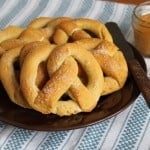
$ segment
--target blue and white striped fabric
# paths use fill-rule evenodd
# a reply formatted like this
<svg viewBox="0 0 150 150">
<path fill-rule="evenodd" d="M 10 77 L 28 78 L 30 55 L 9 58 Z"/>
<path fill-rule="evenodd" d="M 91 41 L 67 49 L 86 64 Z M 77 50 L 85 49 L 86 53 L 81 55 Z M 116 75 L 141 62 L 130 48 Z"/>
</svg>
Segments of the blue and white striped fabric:
<svg viewBox="0 0 150 150">
<path fill-rule="evenodd" d="M 50 132 L 40 132 L 28 130 L 20 129 L 4 123 L 0 121 L 0 150 L 20 150 L 24 149 L 31 150 L 74 150 L 135 150 L 150 150 L 150 111 L 147 107 L 145 103 L 144 98 L 140 95 L 134 103 L 128 108 L 123 112 L 101 123 L 95 125 L 80 129 L 68 131 Z M 133 41 L 132 35 L 131 20 L 131 16 L 134 6 L 132 5 L 126 5 L 115 3 L 106 2 L 90 0 L 22 0 L 0 0 L 0 28 L 3 28 L 11 24 L 17 25 L 25 27 L 33 18 L 41 16 L 48 16 L 55 17 L 62 16 L 81 17 L 85 17 L 92 18 L 100 20 L 104 22 L 109 21 L 114 21 L 118 23 L 127 39 L 131 42 Z M 147 61 L 148 70 L 150 70 L 150 62 L 147 58 L 146 63 Z"/>
</svg>

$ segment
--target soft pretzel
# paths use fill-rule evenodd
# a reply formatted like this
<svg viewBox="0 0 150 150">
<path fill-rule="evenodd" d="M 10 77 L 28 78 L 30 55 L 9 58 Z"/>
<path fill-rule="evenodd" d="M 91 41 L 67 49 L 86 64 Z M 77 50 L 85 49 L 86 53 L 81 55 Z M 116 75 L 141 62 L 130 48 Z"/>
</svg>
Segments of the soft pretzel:
<svg viewBox="0 0 150 150">
<path fill-rule="evenodd" d="M 20 53 L 25 44 L 34 41 L 43 41 L 45 45 L 46 43 L 49 44 L 48 40 L 44 37 L 43 33 L 42 33 L 36 29 L 25 29 L 20 33 L 15 36 L 19 39 L 7 39 L 7 40 L 2 42 L 0 45 L 3 49 L 4 50 L 5 48 L 5 51 L 1 57 L 0 62 L 0 78 L 3 85 L 11 100 L 15 103 L 23 107 L 29 107 L 28 103 L 26 102 L 25 101 L 20 90 L 20 85 L 17 78 L 16 70 L 14 67 L 14 63 L 17 62 L 18 64 Z M 41 80 L 42 72 L 44 71 L 39 71 L 39 78 L 37 82 L 40 84 L 40 83 L 43 78 L 43 76 Z M 21 70 L 17 70 L 18 73 Z"/>
<path fill-rule="evenodd" d="M 31 28 L 23 29 L 13 26 L 11 26 L 5 29 L 0 33 L 2 37 L 1 36 L 0 43 L 0 56 L 6 51 L 12 49 L 26 44 L 27 43 L 34 41 L 44 41 L 48 43 L 49 43 L 48 39 L 47 39 L 45 34 L 39 30 L 37 29 L 29 29 Z M 13 30 L 14 28 L 14 32 Z"/>
<path fill-rule="evenodd" d="M 11 49 L 13 49 L 19 47 L 23 45 L 25 45 L 26 42 L 22 40 L 18 39 L 10 39 L 6 40 L 0 43 L 0 45 L 4 50 L 5 51 Z"/>
<path fill-rule="evenodd" d="M 18 41 L 13 40 L 18 37 L 21 33 L 22 31 L 23 33 L 24 29 L 19 27 L 13 26 L 8 26 L 8 27 L 0 31 L 0 57 L 6 50 L 6 49 L 10 48 L 10 45 L 14 45 L 16 46 L 11 47 L 14 48 L 16 47 L 17 44 L 17 46 L 21 46 L 23 44 L 19 44 L 20 42 L 18 44 Z M 7 41 L 9 42 L 6 42 Z"/>
<path fill-rule="evenodd" d="M 82 112 L 91 112 L 95 107 L 101 96 L 109 94 L 120 89 L 124 86 L 128 73 L 127 65 L 123 54 L 113 42 L 112 38 L 104 24 L 95 20 L 84 18 L 79 18 L 75 19 L 68 17 L 60 17 L 56 18 L 44 17 L 40 17 L 32 21 L 25 29 L 14 26 L 10 26 L 0 32 L 0 77 L 2 84 L 11 100 L 13 102 L 22 107 L 33 109 L 44 114 L 48 114 L 52 113 L 61 116 L 68 116 Z"/>
<path fill-rule="evenodd" d="M 46 44 L 49 44 L 46 42 L 42 42 L 44 41 L 40 42 L 42 41 L 33 41 L 35 42 L 31 42 L 26 44 L 25 45 L 22 49 L 19 56 L 19 60 L 20 66 L 22 65 L 25 58 L 28 53 L 39 47 L 41 47 Z"/>
<path fill-rule="evenodd" d="M 21 67 L 25 58 L 28 54 L 29 53 L 30 53 L 37 48 L 42 48 L 45 44 L 49 44 L 48 43 L 37 41 L 33 42 L 32 42 L 25 45 L 22 49 L 20 53 L 19 60 L 20 65 Z M 37 72 L 36 84 L 39 88 L 43 86 L 43 85 L 46 81 L 48 79 L 48 75 L 47 71 L 46 64 L 45 62 L 41 62 L 39 65 Z"/>
<path fill-rule="evenodd" d="M 19 27 L 13 26 L 8 26 L 8 27 L 0 31 L 0 43 L 6 40 L 11 39 L 17 38 L 24 29 Z"/>
<path fill-rule="evenodd" d="M 55 33 L 54 34 L 54 38 L 53 36 L 54 41 L 56 44 L 60 44 L 67 43 L 70 37 L 74 40 L 78 40 L 88 38 L 92 37 L 90 35 L 90 34 L 83 30 L 87 30 L 91 32 L 97 36 L 97 38 L 98 38 L 110 41 L 111 42 L 113 41 L 111 36 L 104 24 L 99 21 L 94 20 L 90 19 L 82 18 L 78 18 L 80 19 L 76 19 L 69 21 L 65 21 L 59 24 L 57 29 Z"/>
<path fill-rule="evenodd" d="M 0 46 L 0 57 L 5 51 L 5 49 Z"/>
<path fill-rule="evenodd" d="M 47 41 L 48 43 L 48 39 L 47 39 L 45 34 L 39 30 L 37 29 L 32 29 L 34 28 L 30 29 L 32 28 L 28 28 L 22 32 L 18 38 L 21 40 L 22 40 L 28 43 L 30 42 L 37 41 L 45 41 L 46 42 Z"/>
<path fill-rule="evenodd" d="M 51 19 L 52 21 L 52 18 L 48 17 L 40 17 L 38 18 L 37 18 L 31 21 L 28 26 L 30 28 L 36 28 L 37 29 L 46 27 L 46 26 Z"/>
<path fill-rule="evenodd" d="M 24 46 L 24 45 L 21 46 L 10 50 L 5 52 L 1 57 L 0 62 L 0 75 L 1 81 L 7 93 L 12 101 L 18 105 L 23 106 L 21 107 L 29 108 L 29 106 L 24 97 L 22 94 L 22 92 L 20 89 L 20 84 L 19 80 L 20 72 L 20 68 L 19 68 L 15 69 L 15 68 L 14 64 L 17 63 L 19 67 L 19 61 L 20 59 L 20 67 L 21 67 L 22 64 L 25 58 L 28 53 L 32 53 L 32 50 L 36 47 L 40 48 L 39 49 L 46 45 L 48 45 L 48 43 L 42 42 L 33 42 L 35 43 L 30 43 Z M 38 74 L 36 80 L 36 84 L 39 88 L 40 87 L 44 84 L 46 79 L 47 79 L 45 65 L 44 63 L 41 63 L 38 69 Z M 19 60 L 20 55 L 21 57 Z"/>
<path fill-rule="evenodd" d="M 89 39 L 85 39 L 75 42 L 86 49 L 88 49 L 94 56 L 101 67 L 104 74 L 104 86 L 103 90 L 102 95 L 106 95 L 118 90 L 122 88 L 125 83 L 126 80 L 128 75 L 128 71 L 127 64 L 122 52 L 121 52 L 116 45 L 111 42 L 104 40 L 96 39 L 93 38 Z"/>
<path fill-rule="evenodd" d="M 67 57 L 72 56 L 82 67 L 87 75 L 88 81 L 85 87 L 85 85 L 84 85 L 78 77 L 76 79 L 70 87 L 69 90 L 69 94 L 71 98 L 76 100 L 78 103 L 81 109 L 86 112 L 86 111 L 90 111 L 95 107 L 100 96 L 102 91 L 103 85 L 103 74 L 100 67 L 98 67 L 97 63 L 90 54 L 86 52 L 86 50 L 81 48 L 81 47 L 76 44 L 66 44 L 66 45 L 56 48 L 55 51 L 53 51 L 48 60 L 48 67 L 51 66 L 51 69 L 48 69 L 48 71 L 49 75 L 53 75 L 60 65 L 60 64 L 57 63 L 63 63 L 63 62 Z M 59 56 L 61 54 L 64 56 Z M 93 68 L 90 66 L 94 66 Z M 58 57 L 57 58 L 57 59 L 54 58 Z M 96 77 L 99 76 L 99 78 Z M 94 80 L 97 79 L 99 80 Z M 86 98 L 86 103 L 85 101 Z M 83 50 L 83 54 L 82 52 Z"/>
<path fill-rule="evenodd" d="M 39 17 L 41 18 L 37 18 L 30 23 L 29 23 L 28 27 L 31 28 L 35 28 L 39 29 L 45 34 L 47 38 L 51 38 L 54 33 L 56 28 L 61 22 L 71 20 L 71 18 L 69 17 L 61 17 L 55 18 L 43 17 Z"/>
<path fill-rule="evenodd" d="M 82 111 L 91 111 L 96 105 L 100 97 L 103 86 L 103 75 L 101 70 L 98 64 L 92 55 L 86 50 L 80 47 L 76 44 L 67 44 L 59 47 L 55 49 L 50 53 L 53 48 L 52 46 L 47 47 L 43 47 L 42 52 L 39 48 L 35 50 L 26 57 L 22 66 L 21 74 L 20 78 L 21 88 L 30 106 L 36 110 L 41 112 L 45 114 L 52 113 L 50 112 L 57 114 L 61 116 L 75 114 Z M 49 56 L 47 68 L 50 76 L 50 78 L 45 85 L 41 91 L 35 84 L 36 74 L 38 66 L 41 61 L 45 61 L 48 57 Z M 88 77 L 88 82 L 86 86 L 83 84 L 77 76 L 78 70 L 78 66 L 76 60 L 82 65 L 86 72 Z M 61 96 L 67 92 L 72 100 L 64 101 L 60 100 Z"/>
<path fill-rule="evenodd" d="M 0 60 L 0 78 L 3 85 L 8 95 L 12 102 L 13 102 L 20 106 L 27 108 L 29 108 L 29 106 L 25 99 L 24 98 L 20 89 L 20 86 L 17 78 L 15 69 L 14 68 L 14 64 L 18 58 L 21 50 L 22 46 L 21 46 L 6 52 L 3 54 Z"/>
</svg>

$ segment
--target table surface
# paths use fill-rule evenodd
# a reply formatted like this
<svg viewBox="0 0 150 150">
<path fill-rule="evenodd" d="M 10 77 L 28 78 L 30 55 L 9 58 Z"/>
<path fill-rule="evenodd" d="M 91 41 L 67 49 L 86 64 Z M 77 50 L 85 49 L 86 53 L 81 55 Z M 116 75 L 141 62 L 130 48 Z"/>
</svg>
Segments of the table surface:
<svg viewBox="0 0 150 150">
<path fill-rule="evenodd" d="M 10 149 L 11 150 L 38 150 L 42 149 L 51 150 L 75 150 L 88 150 L 134 150 L 150 150 L 150 109 L 148 108 L 142 95 L 139 95 L 133 104 L 126 109 L 122 112 L 100 123 L 80 129 L 74 130 L 55 132 L 41 132 L 29 130 L 24 130 L 24 129 L 15 127 L 0 121 L 0 150 Z M 10 1 L 8 0 L 0 0 L 0 19 L 1 17 L 0 26 L 0 30 L 10 25 L 15 25 L 19 26 L 26 27 L 31 20 L 37 17 L 44 16 L 49 16 L 53 18 L 58 16 L 79 17 L 86 17 L 95 19 L 103 22 L 112 21 L 116 22 L 119 26 L 127 40 L 132 43 L 133 39 L 131 25 L 131 19 L 133 10 L 136 5 L 127 5 L 124 3 L 112 3 L 100 0 L 65 0 L 65 4 L 63 0 L 23 0 L 25 1 L 15 0 Z M 24 116 L 23 118 L 24 112 L 23 110 L 20 114 L 15 114 L 10 111 L 9 112 L 14 119 L 14 120 L 18 121 L 18 116 L 22 116 L 22 121 L 25 120 L 29 125 L 33 125 Z M 150 78 L 150 59 L 145 59 L 146 61 L 148 73 Z M 84 118 L 75 116 L 74 120 L 81 122 L 85 122 Z M 113 101 L 117 101 L 117 105 L 114 104 L 115 109 L 120 106 L 119 100 L 114 98 Z M 103 109 L 107 113 L 112 110 L 108 102 L 108 106 L 109 107 Z M 2 108 L 0 111 L 0 116 L 7 116 L 9 117 L 8 113 L 3 113 Z M 31 120 L 33 116 L 33 120 L 39 122 L 35 116 L 31 114 Z M 137 2 L 142 0 L 130 0 L 130 3 Z M 129 0 L 121 0 L 118 2 L 129 2 Z M 71 124 L 75 124 L 76 122 L 69 120 Z M 43 122 L 45 119 L 40 118 Z M 110 107 L 110 111 L 106 109 Z M 103 116 L 103 113 L 98 114 Z M 120 98 L 121 95 L 117 93 Z M 95 118 L 94 114 L 92 118 Z M 19 124 L 22 122 L 18 122 L 18 126 Z M 64 126 L 61 123 L 60 126 Z M 119 1 L 117 0 L 111 0 L 114 1 Z M 0 102 L 2 102 L 1 98 Z"/>
<path fill-rule="evenodd" d="M 136 5 L 141 3 L 144 2 L 149 1 L 147 0 L 106 0 L 108 1 L 112 1 L 121 3 L 134 4 Z"/>
</svg>

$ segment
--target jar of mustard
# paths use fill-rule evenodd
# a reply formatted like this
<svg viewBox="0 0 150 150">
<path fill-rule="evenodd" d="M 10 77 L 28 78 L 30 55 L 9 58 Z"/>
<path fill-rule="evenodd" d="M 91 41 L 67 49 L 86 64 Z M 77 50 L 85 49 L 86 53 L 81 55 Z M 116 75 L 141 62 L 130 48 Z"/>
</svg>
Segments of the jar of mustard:
<svg viewBox="0 0 150 150">
<path fill-rule="evenodd" d="M 132 20 L 132 24 L 134 32 L 135 45 L 136 47 L 142 55 L 150 57 L 150 1 L 142 3 L 135 7 L 134 11 L 133 12 Z"/>
</svg>

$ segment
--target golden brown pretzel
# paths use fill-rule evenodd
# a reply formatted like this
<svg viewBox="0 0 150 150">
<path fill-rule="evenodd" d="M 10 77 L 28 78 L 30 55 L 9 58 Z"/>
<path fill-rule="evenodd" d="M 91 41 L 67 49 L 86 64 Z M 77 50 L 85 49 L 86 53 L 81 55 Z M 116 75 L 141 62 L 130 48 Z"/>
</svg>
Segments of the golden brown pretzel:
<svg viewBox="0 0 150 150">
<path fill-rule="evenodd" d="M 42 33 L 36 29 L 25 29 L 20 33 L 15 36 L 19 39 L 9 39 L 8 37 L 7 41 L 5 36 L 5 41 L 4 41 L 0 44 L 4 51 L 5 50 L 2 55 L 0 61 L 0 78 L 3 85 L 11 100 L 15 103 L 23 107 L 29 107 L 28 103 L 26 102 L 25 101 L 20 90 L 20 86 L 19 82 L 17 78 L 16 70 L 14 67 L 14 63 L 19 61 L 19 56 L 22 49 L 25 44 L 34 41 L 43 41 L 45 45 L 45 43 L 49 44 L 48 40 L 44 37 L 43 33 Z M 41 78 L 37 81 L 40 85 L 42 79 Z M 40 77 L 42 76 L 41 70 L 40 72 L 39 70 Z M 17 70 L 18 73 L 21 70 Z M 7 32 L 8 34 L 8 29 Z M 5 35 L 4 33 L 3 35 Z"/>
<path fill-rule="evenodd" d="M 103 75 L 101 70 L 98 64 L 92 55 L 86 50 L 80 47 L 76 44 L 67 44 L 57 48 L 52 51 L 55 46 L 47 46 L 43 47 L 42 51 L 38 48 L 31 53 L 26 56 L 22 67 L 20 81 L 22 90 L 27 100 L 31 107 L 45 114 L 52 112 L 61 116 L 75 114 L 82 111 L 91 111 L 96 105 L 98 101 L 102 91 L 103 83 Z M 41 61 L 45 61 L 48 57 L 49 55 L 48 64 L 47 66 L 50 78 L 42 89 L 42 90 L 38 89 L 35 83 L 36 74 L 38 66 Z M 75 60 L 76 58 L 86 71 L 88 78 L 88 82 L 86 86 L 83 84 L 77 76 L 78 70 L 78 66 Z M 72 100 L 64 101 L 60 100 L 61 96 L 67 92 Z"/>
<path fill-rule="evenodd" d="M 39 47 L 41 47 L 45 44 L 49 44 L 46 42 L 42 42 L 44 41 L 40 42 L 42 41 L 36 41 L 32 42 L 25 44 L 21 51 L 19 56 L 19 60 L 20 66 L 22 65 L 25 58 L 28 53 L 35 49 Z"/>
<path fill-rule="evenodd" d="M 72 83 L 68 91 L 71 98 L 76 100 L 78 103 L 81 109 L 86 112 L 86 111 L 90 111 L 96 106 L 97 102 L 100 97 L 102 91 L 103 83 L 103 77 L 101 69 L 97 64 L 97 63 L 89 53 L 86 53 L 86 50 L 81 48 L 81 47 L 76 44 L 66 44 L 66 45 L 56 48 L 55 51 L 53 51 L 48 60 L 48 67 L 52 66 L 50 67 L 52 68 L 48 69 L 49 75 L 53 75 L 58 68 L 60 61 L 62 64 L 64 60 L 69 57 L 72 56 L 84 69 L 87 75 L 88 81 L 85 87 L 85 85 L 84 85 L 78 77 L 76 77 L 75 81 Z M 64 56 L 58 56 L 62 54 Z M 80 52 L 83 51 L 84 53 Z M 95 67 L 90 67 L 93 66 Z M 96 77 L 99 76 L 98 78 Z M 86 103 L 85 101 L 86 98 Z"/>
<path fill-rule="evenodd" d="M 46 27 L 46 26 L 51 19 L 52 21 L 52 18 L 48 17 L 41 17 L 37 18 L 33 20 L 29 23 L 28 27 L 32 28 L 36 28 L 37 29 Z"/>
<path fill-rule="evenodd" d="M 11 26 L 5 29 L 0 33 L 2 37 L 1 36 L 0 43 L 0 56 L 5 52 L 8 50 L 19 47 L 19 46 L 26 45 L 24 44 L 29 43 L 33 41 L 44 41 L 48 43 L 49 43 L 48 39 L 47 39 L 45 34 L 39 30 L 37 29 L 29 29 L 31 28 L 23 29 L 13 26 Z"/>
<path fill-rule="evenodd" d="M 128 75 L 128 71 L 127 64 L 122 52 L 121 52 L 116 45 L 111 42 L 104 40 L 96 39 L 93 38 L 89 39 L 85 39 L 74 42 L 87 49 L 94 55 L 94 56 L 98 62 L 101 67 L 103 72 L 104 72 L 104 86 L 103 90 L 102 95 L 106 95 L 118 90 L 122 88 L 125 83 L 126 80 Z"/>
<path fill-rule="evenodd" d="M 21 46 L 6 52 L 3 54 L 0 60 L 0 78 L 3 85 L 6 91 L 12 102 L 13 102 L 20 106 L 27 108 L 29 108 L 29 106 L 25 99 L 24 98 L 20 89 L 20 86 L 17 78 L 15 69 L 14 68 L 14 64 L 18 58 L 21 50 L 22 46 Z"/>
<path fill-rule="evenodd" d="M 10 45 L 16 45 L 14 46 L 11 48 L 15 48 L 16 46 L 17 44 L 17 46 L 21 46 L 21 44 L 18 44 L 18 41 L 13 40 L 18 37 L 21 33 L 22 31 L 23 33 L 24 29 L 19 27 L 13 26 L 8 26 L 8 27 L 0 31 L 0 56 L 9 48 L 11 47 Z M 6 42 L 7 41 L 9 42 Z"/>
<path fill-rule="evenodd" d="M 113 41 L 111 36 L 104 24 L 99 21 L 94 20 L 90 19 L 80 18 L 79 19 L 75 19 L 70 21 L 65 21 L 59 24 L 58 28 L 54 34 L 54 41 L 56 44 L 60 44 L 67 43 L 67 42 L 70 36 L 73 40 L 78 40 L 92 37 L 86 32 L 83 30 L 88 30 L 96 35 L 97 37 L 98 38 L 110 41 L 111 42 Z"/>
<path fill-rule="evenodd" d="M 0 46 L 0 57 L 5 51 L 5 49 Z"/>
<path fill-rule="evenodd" d="M 12 101 L 20 106 L 27 108 L 29 108 L 29 106 L 27 102 L 24 97 L 23 98 L 22 92 L 20 89 L 19 77 L 20 75 L 20 68 L 18 68 L 16 70 L 13 64 L 17 62 L 19 67 L 19 61 L 21 62 L 20 67 L 21 67 L 22 64 L 25 58 L 28 53 L 32 53 L 32 50 L 36 47 L 40 48 L 46 45 L 48 45 L 48 43 L 44 42 L 33 42 L 24 46 L 24 45 L 21 46 L 7 51 L 1 56 L 0 63 L 0 75 L 1 81 L 7 93 Z M 41 87 L 47 78 L 45 69 L 45 65 L 42 63 L 38 69 L 38 74 L 36 80 L 36 85 L 39 87 Z M 18 58 L 21 57 L 20 59 Z"/>
<path fill-rule="evenodd" d="M 82 18 L 73 19 L 68 17 L 48 18 L 50 17 L 42 17 L 34 20 L 28 25 L 28 28 L 24 29 L 13 26 L 8 27 L 0 32 L 0 79 L 8 95 L 12 101 L 22 107 L 34 109 L 44 114 L 52 113 L 61 116 L 76 114 L 80 112 L 89 112 L 94 109 L 101 95 L 107 95 L 123 87 L 127 78 L 128 71 L 126 62 L 123 55 L 113 43 L 112 38 L 104 24 L 95 20 Z M 59 44 L 63 44 L 71 41 L 71 43 L 58 46 L 54 45 L 50 45 L 50 41 Z M 92 32 L 99 39 L 94 39 L 86 30 Z M 20 64 L 19 68 L 15 68 L 14 64 L 16 62 Z M 64 95 L 67 96 L 67 100 L 63 100 Z"/>
<path fill-rule="evenodd" d="M 6 40 L 0 43 L 0 45 L 5 51 L 11 49 L 13 49 L 20 46 L 24 45 L 26 42 L 22 40 L 18 39 L 10 39 Z"/>
<path fill-rule="evenodd" d="M 37 41 L 36 42 L 32 42 L 25 45 L 22 49 L 20 53 L 19 60 L 20 65 L 21 67 L 25 58 L 28 54 L 29 53 L 30 53 L 37 48 L 42 48 L 45 44 L 49 44 L 47 42 L 43 42 Z M 36 84 L 39 88 L 43 86 L 43 85 L 46 81 L 48 79 L 48 75 L 47 71 L 46 64 L 47 63 L 43 62 L 39 64 L 37 75 L 36 82 Z"/>
<path fill-rule="evenodd" d="M 48 17 L 39 17 L 41 18 L 37 18 L 31 22 L 28 26 L 30 28 L 35 28 L 39 29 L 45 34 L 47 38 L 51 38 L 53 34 L 54 33 L 56 28 L 61 22 L 71 20 L 71 18 L 67 17 L 50 18 Z"/>
<path fill-rule="evenodd" d="M 20 34 L 21 33 L 22 33 L 24 29 L 19 27 L 13 26 L 8 26 L 8 27 L 4 29 L 1 31 L 0 32 L 0 43 L 6 40 L 11 39 L 17 38 Z"/>
</svg>

